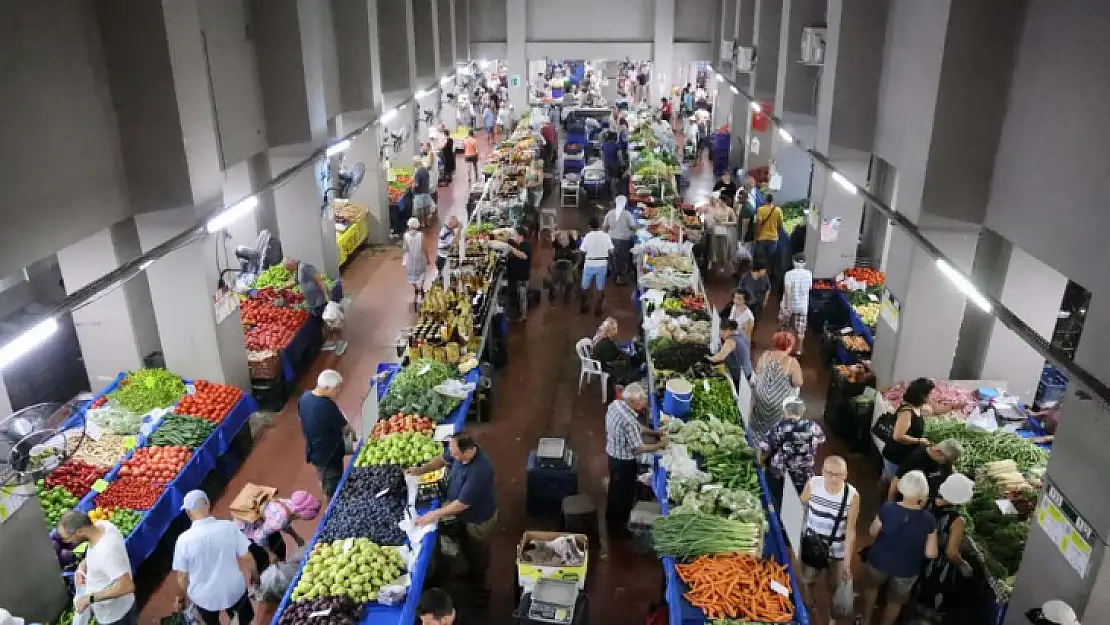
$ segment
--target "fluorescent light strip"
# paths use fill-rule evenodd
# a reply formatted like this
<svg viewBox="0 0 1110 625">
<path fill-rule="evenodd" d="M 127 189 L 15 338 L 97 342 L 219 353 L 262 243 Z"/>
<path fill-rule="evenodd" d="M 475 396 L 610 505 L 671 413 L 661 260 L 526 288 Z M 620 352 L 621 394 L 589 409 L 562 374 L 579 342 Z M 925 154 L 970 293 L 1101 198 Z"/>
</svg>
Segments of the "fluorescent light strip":
<svg viewBox="0 0 1110 625">
<path fill-rule="evenodd" d="M 936 259 L 936 266 L 967 298 L 984 312 L 991 313 L 992 309 L 991 303 L 979 292 L 966 276 L 954 268 L 949 263 L 942 259 Z"/>
<path fill-rule="evenodd" d="M 345 139 L 330 146 L 328 146 L 325 153 L 327 157 L 333 157 L 349 149 L 352 141 Z"/>
<path fill-rule="evenodd" d="M 392 109 L 383 114 L 380 120 L 383 124 L 388 122 L 397 116 L 398 112 L 397 109 Z"/>
<path fill-rule="evenodd" d="M 424 90 L 420 90 L 415 93 L 415 98 L 420 99 L 421 99 L 427 96 L 429 92 Z"/>
<path fill-rule="evenodd" d="M 49 317 L 36 325 L 0 348 L 0 369 L 4 368 L 39 345 L 56 332 L 58 328 L 58 324 L 55 318 Z"/>
<path fill-rule="evenodd" d="M 740 92 L 739 91 L 735 86 L 731 85 L 729 85 L 731 90 L 734 94 L 739 95 Z"/>
<path fill-rule="evenodd" d="M 452 79 L 452 75 L 447 75 L 442 78 L 440 82 L 441 85 L 446 85 L 450 83 Z"/>
<path fill-rule="evenodd" d="M 858 187 L 844 176 L 836 171 L 830 171 L 831 178 L 835 181 L 846 191 L 853 194 L 858 194 Z"/>
<path fill-rule="evenodd" d="M 762 108 L 758 102 L 752 101 L 749 105 L 750 108 L 753 112 L 760 113 L 762 112 Z"/>
<path fill-rule="evenodd" d="M 787 143 L 793 143 L 794 139 L 792 135 L 782 127 L 779 127 L 777 130 L 778 135 L 781 139 Z"/>
<path fill-rule="evenodd" d="M 711 65 L 707 64 L 706 67 L 709 72 L 713 72 L 714 71 Z"/>
<path fill-rule="evenodd" d="M 260 200 L 255 196 L 250 196 L 213 217 L 206 223 L 206 228 L 209 233 L 213 233 L 224 229 L 231 224 L 253 211 L 258 205 Z"/>
</svg>

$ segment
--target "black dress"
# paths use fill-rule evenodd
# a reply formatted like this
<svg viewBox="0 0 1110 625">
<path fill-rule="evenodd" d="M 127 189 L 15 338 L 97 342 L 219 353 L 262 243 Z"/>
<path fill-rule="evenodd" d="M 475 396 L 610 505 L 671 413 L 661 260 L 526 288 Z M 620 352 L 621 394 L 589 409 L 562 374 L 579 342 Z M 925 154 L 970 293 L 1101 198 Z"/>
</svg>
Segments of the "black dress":
<svg viewBox="0 0 1110 625">
<path fill-rule="evenodd" d="M 927 561 L 923 567 L 918 587 L 918 603 L 929 610 L 941 614 L 958 609 L 961 602 L 961 583 L 962 577 L 957 566 L 950 561 L 945 554 L 953 523 L 960 517 L 959 507 L 948 507 L 946 508 L 934 508 L 933 513 L 936 520 L 938 547 L 940 551 L 938 557 Z"/>
</svg>

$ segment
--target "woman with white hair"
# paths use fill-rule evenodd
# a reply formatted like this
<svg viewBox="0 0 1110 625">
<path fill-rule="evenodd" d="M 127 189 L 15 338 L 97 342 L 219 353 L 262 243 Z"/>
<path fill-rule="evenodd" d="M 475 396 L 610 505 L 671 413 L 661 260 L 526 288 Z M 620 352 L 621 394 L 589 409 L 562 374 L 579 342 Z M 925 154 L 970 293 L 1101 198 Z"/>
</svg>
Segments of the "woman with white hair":
<svg viewBox="0 0 1110 625">
<path fill-rule="evenodd" d="M 962 578 L 969 578 L 973 572 L 971 565 L 962 558 L 961 551 L 965 529 L 965 522 L 960 508 L 971 500 L 975 482 L 961 473 L 949 475 L 940 486 L 932 510 L 937 526 L 938 546 L 944 550 L 940 557 L 927 561 L 923 569 L 917 597 L 919 611 L 932 617 L 942 616 L 949 608 L 947 599 L 957 592 Z"/>
<path fill-rule="evenodd" d="M 427 269 L 429 262 L 424 247 L 423 233 L 420 231 L 421 223 L 416 217 L 408 219 L 408 229 L 404 235 L 402 243 L 402 263 L 405 268 L 406 280 L 414 289 L 414 306 L 418 307 L 424 292 L 423 290 L 427 275 Z"/>
<path fill-rule="evenodd" d="M 631 512 L 636 502 L 637 478 L 638 474 L 637 459 L 639 455 L 663 449 L 667 443 L 666 436 L 641 424 L 638 416 L 647 409 L 649 403 L 647 393 L 639 383 L 633 383 L 623 388 L 622 397 L 611 402 L 605 417 L 606 443 L 605 447 L 608 457 L 610 474 L 607 493 L 606 522 L 610 538 L 627 536 L 629 532 L 627 527 Z M 661 435 L 658 443 L 646 443 L 643 439 L 644 434 Z"/>
<path fill-rule="evenodd" d="M 804 417 L 805 405 L 801 399 L 791 398 L 783 402 L 783 418 L 774 424 L 758 443 L 760 464 L 769 467 L 767 474 L 768 484 L 777 508 L 781 508 L 782 494 L 786 478 L 790 480 L 799 494 L 814 475 L 816 450 L 827 440 L 820 424 Z"/>
<path fill-rule="evenodd" d="M 874 541 L 863 556 L 866 563 L 867 578 L 863 592 L 863 611 L 860 616 L 862 625 L 870 625 L 879 592 L 885 587 L 886 599 L 878 625 L 893 625 L 897 619 L 902 607 L 909 599 L 919 574 L 926 560 L 936 559 L 939 552 L 936 521 L 932 513 L 923 508 L 930 494 L 928 481 L 922 471 L 911 471 L 899 480 L 898 490 L 903 498 L 899 503 L 883 503 L 869 529 Z"/>
</svg>

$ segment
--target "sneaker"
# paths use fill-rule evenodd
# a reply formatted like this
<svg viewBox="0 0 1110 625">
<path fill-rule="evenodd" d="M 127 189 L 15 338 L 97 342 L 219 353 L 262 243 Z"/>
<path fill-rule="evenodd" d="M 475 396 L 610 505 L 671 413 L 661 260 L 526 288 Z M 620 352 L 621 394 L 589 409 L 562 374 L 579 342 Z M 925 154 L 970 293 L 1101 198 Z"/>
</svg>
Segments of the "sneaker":
<svg viewBox="0 0 1110 625">
<path fill-rule="evenodd" d="M 336 351 L 336 343 L 333 341 L 326 341 L 321 347 L 321 351 Z"/>
<path fill-rule="evenodd" d="M 334 352 L 336 356 L 342 356 L 345 352 L 348 346 L 348 342 L 345 340 L 338 340 L 335 345 Z"/>
</svg>

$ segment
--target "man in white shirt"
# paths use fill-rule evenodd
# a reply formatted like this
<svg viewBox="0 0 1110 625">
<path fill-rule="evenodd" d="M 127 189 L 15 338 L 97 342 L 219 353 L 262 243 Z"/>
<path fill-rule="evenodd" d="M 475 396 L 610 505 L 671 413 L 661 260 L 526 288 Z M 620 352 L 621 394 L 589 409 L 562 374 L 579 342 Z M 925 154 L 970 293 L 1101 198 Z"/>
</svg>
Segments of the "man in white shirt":
<svg viewBox="0 0 1110 625">
<path fill-rule="evenodd" d="M 782 301 L 780 308 L 780 324 L 784 329 L 793 330 L 797 338 L 795 356 L 800 356 L 802 352 L 802 344 L 806 329 L 810 291 L 812 287 L 812 273 L 805 267 L 805 260 L 803 254 L 797 254 L 793 260 L 793 269 L 787 272 L 784 277 L 784 289 Z"/>
<path fill-rule="evenodd" d="M 75 579 L 80 595 L 76 600 L 75 607 L 78 612 L 84 612 L 90 605 L 98 623 L 106 625 L 138 625 L 138 618 L 131 567 L 123 536 L 115 526 L 105 520 L 93 523 L 85 512 L 69 511 L 61 517 L 58 528 L 59 537 L 68 543 L 77 544 L 88 543 L 86 556 L 77 569 Z"/>
<path fill-rule="evenodd" d="M 584 254 L 583 272 L 580 296 L 581 300 L 580 313 L 586 313 L 589 308 L 589 300 L 591 283 L 596 286 L 598 294 L 595 306 L 595 315 L 600 315 L 604 298 L 604 290 L 608 266 L 609 258 L 614 249 L 614 245 L 609 235 L 601 230 L 599 221 L 596 216 L 589 218 L 590 232 L 585 235 L 580 245 L 580 249 Z"/>
<path fill-rule="evenodd" d="M 202 621 L 208 625 L 220 625 L 219 612 L 226 611 L 230 619 L 237 615 L 240 624 L 250 624 L 254 617 L 253 607 L 247 595 L 247 577 L 254 581 L 257 577 L 254 559 L 249 552 L 250 542 L 234 522 L 216 519 L 210 515 L 210 500 L 203 491 L 195 490 L 186 494 L 182 508 L 192 521 L 192 526 L 178 537 L 175 547 L 172 566 L 182 589 L 196 607 Z M 182 603 L 183 597 L 179 596 L 177 601 Z"/>
</svg>

